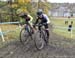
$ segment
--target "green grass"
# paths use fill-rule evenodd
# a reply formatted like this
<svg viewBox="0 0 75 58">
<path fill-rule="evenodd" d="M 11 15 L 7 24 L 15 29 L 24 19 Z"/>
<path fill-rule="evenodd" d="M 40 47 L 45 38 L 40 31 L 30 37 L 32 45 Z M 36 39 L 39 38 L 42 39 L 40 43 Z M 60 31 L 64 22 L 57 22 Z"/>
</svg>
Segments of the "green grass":
<svg viewBox="0 0 75 58">
<path fill-rule="evenodd" d="M 53 24 L 59 26 L 64 26 L 62 27 L 66 26 L 67 27 L 70 23 L 71 25 L 71 21 L 73 21 L 73 27 L 75 27 L 75 19 L 69 19 L 71 20 L 67 19 L 66 20 L 68 21 L 68 25 L 65 25 L 65 19 L 64 18 L 62 19 L 53 19 L 51 20 Z"/>
<path fill-rule="evenodd" d="M 54 28 L 53 32 L 66 38 L 71 38 L 71 32 L 68 32 L 67 30 L 55 29 Z M 73 31 L 72 36 L 73 40 L 75 37 L 75 33 Z"/>
<path fill-rule="evenodd" d="M 66 29 L 54 28 L 53 32 L 57 34 L 67 38 L 71 38 L 71 33 L 69 32 L 68 31 L 68 25 L 72 23 L 70 22 L 73 21 L 73 25 L 72 25 L 75 29 L 75 18 L 67 19 L 69 18 L 61 18 L 63 19 L 58 18 L 55 18 L 51 19 L 51 20 L 53 24 L 53 25 L 62 27 L 66 27 Z M 72 38 L 73 40 L 75 37 L 75 30 L 72 30 Z M 68 24 L 65 24 L 65 19 L 68 20 Z"/>
<path fill-rule="evenodd" d="M 2 30 L 2 32 L 10 31 L 12 31 L 5 34 L 4 35 L 5 42 L 3 44 L 1 36 L 0 37 L 0 49 L 2 47 L 7 43 L 14 40 L 17 41 L 15 40 L 19 40 L 19 37 L 20 29 L 16 29 L 16 28 L 20 28 L 16 25 L 0 25 L 0 27 Z M 14 30 L 14 31 L 13 32 L 13 30 Z"/>
</svg>

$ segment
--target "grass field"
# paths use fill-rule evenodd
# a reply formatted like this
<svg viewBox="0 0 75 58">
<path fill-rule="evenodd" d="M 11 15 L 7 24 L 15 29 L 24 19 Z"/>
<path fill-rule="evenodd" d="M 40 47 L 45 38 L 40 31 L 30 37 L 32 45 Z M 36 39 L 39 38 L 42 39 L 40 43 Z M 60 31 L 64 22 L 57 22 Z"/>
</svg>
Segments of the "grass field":
<svg viewBox="0 0 75 58">
<path fill-rule="evenodd" d="M 51 20 L 53 25 L 58 26 L 63 28 L 54 28 L 53 32 L 59 35 L 63 36 L 67 38 L 71 38 L 71 32 L 68 32 L 68 25 L 72 23 L 70 22 L 73 21 L 73 25 L 71 26 L 73 26 L 72 35 L 72 39 L 74 39 L 75 37 L 75 18 L 67 19 L 69 18 L 52 18 Z M 66 19 L 68 22 L 68 24 L 65 24 Z M 64 27 L 65 27 L 65 28 L 64 29 Z"/>
<path fill-rule="evenodd" d="M 0 25 L 0 27 L 2 30 L 2 31 L 4 34 L 5 43 L 2 42 L 2 39 L 0 35 L 0 47 L 1 47 L 7 43 L 11 41 L 19 39 L 19 34 L 20 30 L 18 26 L 16 25 Z M 16 29 L 17 28 L 19 29 Z"/>
</svg>

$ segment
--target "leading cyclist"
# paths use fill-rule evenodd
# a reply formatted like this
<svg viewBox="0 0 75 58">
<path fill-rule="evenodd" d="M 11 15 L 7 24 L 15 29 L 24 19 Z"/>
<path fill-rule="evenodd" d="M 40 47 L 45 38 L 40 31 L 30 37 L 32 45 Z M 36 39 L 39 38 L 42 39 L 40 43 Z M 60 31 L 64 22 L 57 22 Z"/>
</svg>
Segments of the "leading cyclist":
<svg viewBox="0 0 75 58">
<path fill-rule="evenodd" d="M 39 23 L 44 24 L 45 29 L 47 34 L 47 44 L 49 40 L 48 41 L 49 37 L 49 29 L 48 24 L 49 26 L 50 21 L 47 15 L 43 13 L 43 12 L 40 8 L 37 13 L 37 18 L 35 22 L 35 24 L 38 24 L 40 20 L 41 22 Z"/>
</svg>

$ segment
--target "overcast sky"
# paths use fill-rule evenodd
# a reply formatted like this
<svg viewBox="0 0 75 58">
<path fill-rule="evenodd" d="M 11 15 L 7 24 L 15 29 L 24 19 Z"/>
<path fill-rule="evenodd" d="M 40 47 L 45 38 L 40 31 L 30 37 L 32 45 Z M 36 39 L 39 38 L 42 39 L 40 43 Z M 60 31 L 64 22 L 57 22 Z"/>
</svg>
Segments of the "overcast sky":
<svg viewBox="0 0 75 58">
<path fill-rule="evenodd" d="M 75 0 L 47 0 L 53 3 L 55 2 L 58 3 L 65 3 L 63 2 L 68 3 L 75 3 Z"/>
<path fill-rule="evenodd" d="M 75 0 L 47 0 L 53 3 L 75 3 Z M 7 0 L 3 0 L 5 1 Z"/>
</svg>

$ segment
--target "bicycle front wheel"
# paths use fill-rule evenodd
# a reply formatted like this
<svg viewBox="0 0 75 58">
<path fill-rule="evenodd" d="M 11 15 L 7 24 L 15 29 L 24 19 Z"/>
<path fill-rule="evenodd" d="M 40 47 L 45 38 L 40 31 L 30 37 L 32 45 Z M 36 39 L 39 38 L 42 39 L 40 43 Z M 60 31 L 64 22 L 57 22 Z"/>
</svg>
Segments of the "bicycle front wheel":
<svg viewBox="0 0 75 58">
<path fill-rule="evenodd" d="M 24 45 L 29 42 L 29 37 L 30 39 L 29 33 L 26 29 L 25 31 L 25 28 L 23 28 L 20 33 L 20 42 Z"/>
<path fill-rule="evenodd" d="M 39 50 L 43 49 L 45 44 L 44 37 L 44 33 L 43 33 L 39 31 L 38 30 L 35 34 L 35 36 L 34 40 L 36 48 Z"/>
</svg>

